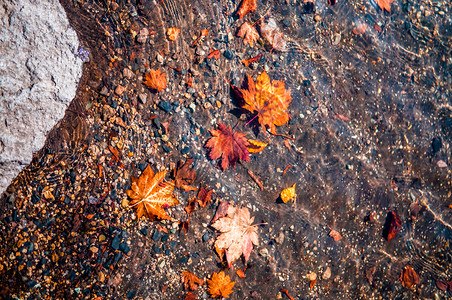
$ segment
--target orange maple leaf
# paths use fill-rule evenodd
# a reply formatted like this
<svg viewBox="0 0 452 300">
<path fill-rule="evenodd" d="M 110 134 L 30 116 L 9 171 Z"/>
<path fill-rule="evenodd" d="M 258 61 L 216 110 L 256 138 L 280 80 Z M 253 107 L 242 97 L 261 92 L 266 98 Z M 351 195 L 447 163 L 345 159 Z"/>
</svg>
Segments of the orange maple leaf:
<svg viewBox="0 0 452 300">
<path fill-rule="evenodd" d="M 290 90 L 286 90 L 283 81 L 274 80 L 271 82 L 267 73 L 263 71 L 254 82 L 250 75 L 247 75 L 245 83 L 245 89 L 239 89 L 232 87 L 239 90 L 245 103 L 243 108 L 253 113 L 257 113 L 258 120 L 265 131 L 267 126 L 272 134 L 276 134 L 276 126 L 281 126 L 289 121 L 289 115 L 287 112 L 288 107 L 292 99 L 290 95 Z"/>
<path fill-rule="evenodd" d="M 144 84 L 149 88 L 157 91 L 160 92 L 167 88 L 167 84 L 166 73 L 161 73 L 161 72 L 158 68 L 157 70 L 151 69 L 150 72 L 145 74 L 145 80 Z"/>
<path fill-rule="evenodd" d="M 199 288 L 198 287 L 203 285 L 205 281 L 199 278 L 195 275 L 189 271 L 185 271 L 181 273 L 182 279 L 182 281 L 184 285 L 184 289 L 186 290 L 191 289 L 189 290 L 195 291 Z"/>
<path fill-rule="evenodd" d="M 255 42 L 259 39 L 259 34 L 255 28 L 247 22 L 246 22 L 244 23 L 243 23 L 239 30 L 237 34 L 237 36 L 244 38 L 243 43 L 244 45 L 249 44 L 251 48 Z"/>
<path fill-rule="evenodd" d="M 171 219 L 163 209 L 180 203 L 172 194 L 175 185 L 174 181 L 168 182 L 163 182 L 165 176 L 168 171 L 162 171 L 155 174 L 150 166 L 148 165 L 139 178 L 132 177 L 131 189 L 126 191 L 127 194 L 132 201 L 128 204 L 132 207 L 136 207 L 136 214 L 139 220 L 143 215 L 151 220 L 155 220 L 155 218 L 164 219 Z"/>
<path fill-rule="evenodd" d="M 180 28 L 175 27 L 172 27 L 168 28 L 167 32 L 168 38 L 169 40 L 174 41 L 176 40 L 180 32 Z"/>
<path fill-rule="evenodd" d="M 251 216 L 247 207 L 239 208 L 228 206 L 228 211 L 226 216 L 217 220 L 216 222 L 212 224 L 212 227 L 223 233 L 215 240 L 215 246 L 221 250 L 225 250 L 226 257 L 229 267 L 231 267 L 232 263 L 243 254 L 245 261 L 245 265 L 248 260 L 254 245 L 258 246 L 258 236 L 256 232 L 257 226 L 252 224 L 255 218 Z"/>
<path fill-rule="evenodd" d="M 244 15 L 248 14 L 247 13 L 255 11 L 257 8 L 257 0 L 242 0 L 242 1 L 239 8 L 237 12 L 237 14 L 239 17 L 239 19 L 242 19 Z"/>
<path fill-rule="evenodd" d="M 376 0 L 376 2 L 378 5 L 382 10 L 382 11 L 387 10 L 385 11 L 390 12 L 390 8 L 391 4 L 396 0 Z"/>
<path fill-rule="evenodd" d="M 239 159 L 246 161 L 249 161 L 249 153 L 247 148 L 248 142 L 246 138 L 244 137 L 246 134 L 238 132 L 233 132 L 230 126 L 218 123 L 218 130 L 210 130 L 210 132 L 213 136 L 206 143 L 205 147 L 210 148 L 210 152 L 209 155 L 211 159 L 217 159 L 221 157 L 221 167 L 223 171 L 230 165 L 234 168 L 236 163 Z"/>
<path fill-rule="evenodd" d="M 225 275 L 224 271 L 222 271 L 218 273 L 214 272 L 212 275 L 211 279 L 207 279 L 208 289 L 207 291 L 211 294 L 212 297 L 220 297 L 229 298 L 229 296 L 232 292 L 232 290 L 235 284 L 235 282 L 231 282 L 230 277 L 229 275 Z"/>
</svg>

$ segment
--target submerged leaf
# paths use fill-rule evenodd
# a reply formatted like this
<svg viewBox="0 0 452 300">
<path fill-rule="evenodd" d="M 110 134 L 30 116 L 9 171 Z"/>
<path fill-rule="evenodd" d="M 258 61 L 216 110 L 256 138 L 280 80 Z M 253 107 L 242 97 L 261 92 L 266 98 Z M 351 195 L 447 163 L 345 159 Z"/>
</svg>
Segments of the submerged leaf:
<svg viewBox="0 0 452 300">
<path fill-rule="evenodd" d="M 241 26 L 237 34 L 237 36 L 244 38 L 243 43 L 244 45 L 249 44 L 252 48 L 254 44 L 259 38 L 259 34 L 255 28 L 247 22 L 246 22 L 241 25 Z"/>
<path fill-rule="evenodd" d="M 245 262 L 245 265 L 248 260 L 254 245 L 258 246 L 258 236 L 256 232 L 257 226 L 253 225 L 254 217 L 251 217 L 248 208 L 245 207 L 241 208 L 236 208 L 230 205 L 226 216 L 217 220 L 212 226 L 213 227 L 223 233 L 215 240 L 215 244 L 219 249 L 225 250 L 228 266 L 231 267 L 232 263 L 243 254 Z"/>
<path fill-rule="evenodd" d="M 239 8 L 237 12 L 237 14 L 239 17 L 239 19 L 242 19 L 244 15 L 248 14 L 247 13 L 255 11 L 257 8 L 257 0 L 242 0 L 242 1 Z"/>
<path fill-rule="evenodd" d="M 167 88 L 167 84 L 166 73 L 161 73 L 161 72 L 158 68 L 157 70 L 151 69 L 150 72 L 145 74 L 145 79 L 144 83 L 148 88 L 159 91 L 160 92 Z"/>
</svg>

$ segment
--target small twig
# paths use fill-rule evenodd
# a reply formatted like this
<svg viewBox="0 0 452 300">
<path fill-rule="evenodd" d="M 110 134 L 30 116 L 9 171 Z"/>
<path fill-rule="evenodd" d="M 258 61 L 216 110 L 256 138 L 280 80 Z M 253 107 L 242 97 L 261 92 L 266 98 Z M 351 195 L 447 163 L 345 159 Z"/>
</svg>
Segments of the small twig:
<svg viewBox="0 0 452 300">
<path fill-rule="evenodd" d="M 252 179 L 256 182 L 262 192 L 264 190 L 263 185 L 259 178 L 250 170 L 247 170 L 248 173 Z"/>
<path fill-rule="evenodd" d="M 276 133 L 271 135 L 277 136 L 281 136 L 288 139 L 294 140 L 296 139 L 289 136 L 282 134 L 278 134 Z"/>
</svg>

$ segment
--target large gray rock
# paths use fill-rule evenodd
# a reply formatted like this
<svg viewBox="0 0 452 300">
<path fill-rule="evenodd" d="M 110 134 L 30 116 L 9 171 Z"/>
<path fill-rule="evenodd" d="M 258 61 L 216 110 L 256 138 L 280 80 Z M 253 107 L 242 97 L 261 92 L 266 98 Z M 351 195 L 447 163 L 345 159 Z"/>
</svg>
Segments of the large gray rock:
<svg viewBox="0 0 452 300">
<path fill-rule="evenodd" d="M 5 190 L 12 180 L 25 166 L 31 162 L 33 154 L 43 147 L 47 134 L 52 128 L 64 115 L 66 109 L 76 93 L 77 85 L 82 73 L 82 59 L 77 56 L 79 42 L 75 31 L 70 27 L 64 10 L 57 0 L 3 0 L 0 5 L 0 187 L 0 194 Z"/>
</svg>

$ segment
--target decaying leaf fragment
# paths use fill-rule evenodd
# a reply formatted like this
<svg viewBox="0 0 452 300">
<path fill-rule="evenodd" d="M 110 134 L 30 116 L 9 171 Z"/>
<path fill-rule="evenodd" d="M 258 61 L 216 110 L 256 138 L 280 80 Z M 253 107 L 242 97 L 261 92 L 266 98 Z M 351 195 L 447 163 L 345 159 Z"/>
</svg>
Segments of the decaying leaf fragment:
<svg viewBox="0 0 452 300">
<path fill-rule="evenodd" d="M 285 203 L 287 203 L 287 202 L 297 196 L 296 195 L 295 189 L 296 183 L 292 186 L 287 188 L 282 191 L 280 196 L 282 201 Z"/>
<path fill-rule="evenodd" d="M 210 148 L 209 157 L 212 159 L 219 159 L 221 156 L 221 167 L 223 171 L 230 166 L 234 168 L 239 159 L 245 161 L 249 161 L 249 152 L 247 148 L 248 142 L 246 138 L 244 133 L 237 132 L 233 132 L 230 126 L 218 123 L 218 130 L 210 130 L 210 132 L 213 136 L 206 143 L 205 147 Z"/>
<path fill-rule="evenodd" d="M 334 241 L 338 241 L 342 239 L 342 237 L 338 231 L 331 229 L 329 235 L 329 236 L 333 238 Z"/>
<path fill-rule="evenodd" d="M 407 265 L 406 267 L 402 269 L 400 278 L 398 278 L 402 281 L 402 285 L 407 288 L 410 288 L 420 282 L 420 279 L 418 275 L 411 266 Z"/>
<path fill-rule="evenodd" d="M 388 241 L 392 240 L 397 234 L 400 231 L 402 224 L 400 217 L 394 211 L 390 211 L 387 215 L 385 223 L 383 229 L 383 237 Z"/>
<path fill-rule="evenodd" d="M 191 166 L 194 160 L 192 159 L 187 159 L 182 165 L 182 161 L 179 161 L 175 169 L 173 169 L 172 176 L 175 180 L 175 184 L 176 188 L 181 188 L 185 190 L 186 192 L 189 191 L 196 190 L 196 188 L 190 186 L 194 181 L 196 177 L 196 172 L 195 170 L 191 168 Z"/>
<path fill-rule="evenodd" d="M 148 88 L 159 91 L 160 92 L 167 88 L 167 84 L 166 73 L 161 73 L 161 72 L 158 68 L 157 70 L 151 69 L 150 72 L 145 74 L 145 79 L 144 83 Z"/>
<path fill-rule="evenodd" d="M 226 258 L 229 267 L 231 267 L 233 262 L 243 254 L 245 262 L 245 265 L 248 260 L 254 245 L 258 245 L 257 225 L 253 225 L 254 217 L 251 217 L 248 208 L 245 207 L 241 208 L 237 208 L 233 206 L 229 206 L 228 211 L 226 216 L 217 220 L 217 221 L 211 225 L 222 233 L 215 241 L 215 246 L 221 250 L 225 250 Z"/>
<path fill-rule="evenodd" d="M 224 271 L 220 271 L 219 273 L 214 272 L 212 275 L 211 279 L 207 279 L 208 289 L 207 291 L 211 294 L 212 297 L 220 297 L 229 298 L 229 296 L 232 292 L 232 290 L 235 284 L 235 282 L 231 282 L 230 276 L 229 275 L 225 275 Z"/>
<path fill-rule="evenodd" d="M 262 35 L 271 46 L 273 50 L 282 51 L 287 51 L 289 47 L 288 48 L 288 43 L 286 38 L 283 34 L 279 29 L 275 19 L 271 17 L 265 18 L 260 22 L 260 30 Z"/>
<path fill-rule="evenodd" d="M 131 177 L 131 189 L 126 191 L 127 195 L 131 199 L 129 206 L 135 208 L 137 217 L 139 220 L 143 215 L 153 221 L 155 218 L 164 219 L 171 219 L 164 210 L 164 208 L 179 204 L 178 200 L 172 195 L 174 188 L 174 181 L 168 182 L 163 181 L 167 171 L 162 171 L 155 174 L 150 166 L 148 165 L 139 178 Z"/>
<path fill-rule="evenodd" d="M 242 1 L 239 8 L 237 12 L 237 14 L 239 17 L 239 19 L 242 19 L 244 15 L 245 15 L 250 12 L 254 12 L 257 8 L 257 0 L 242 0 Z"/>
<path fill-rule="evenodd" d="M 247 22 L 246 22 L 244 23 L 243 23 L 239 30 L 237 34 L 237 36 L 244 38 L 243 43 L 244 45 L 249 44 L 252 48 L 254 44 L 259 38 L 259 34 L 255 28 Z"/>
<path fill-rule="evenodd" d="M 189 271 L 185 271 L 181 274 L 183 285 L 184 283 L 184 289 L 186 290 L 191 289 L 189 290 L 195 291 L 199 288 L 198 287 L 203 285 L 205 281 L 199 278 L 195 275 Z"/>
<path fill-rule="evenodd" d="M 265 132 L 267 126 L 272 134 L 276 134 L 276 126 L 280 126 L 283 125 L 289 121 L 289 115 L 287 112 L 288 107 L 292 99 L 290 95 L 290 90 L 286 90 L 285 87 L 284 82 L 275 80 L 271 82 L 267 73 L 263 71 L 254 82 L 251 76 L 247 75 L 243 90 L 233 86 L 237 91 L 237 96 L 242 95 L 244 103 L 242 107 L 254 114 L 257 114 L 258 120 Z"/>
<path fill-rule="evenodd" d="M 381 9 L 382 11 L 387 10 L 385 11 L 390 12 L 390 8 L 391 4 L 396 0 L 375 0 L 378 5 Z"/>
<path fill-rule="evenodd" d="M 180 32 L 180 28 L 174 27 L 169 27 L 167 31 L 167 35 L 169 40 L 174 41 L 176 40 Z"/>
</svg>

